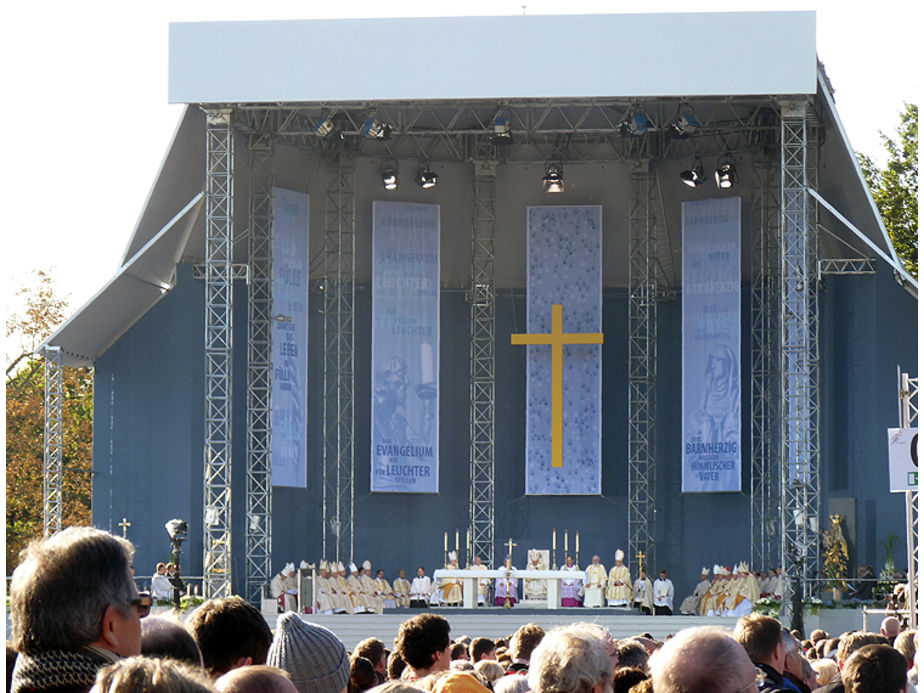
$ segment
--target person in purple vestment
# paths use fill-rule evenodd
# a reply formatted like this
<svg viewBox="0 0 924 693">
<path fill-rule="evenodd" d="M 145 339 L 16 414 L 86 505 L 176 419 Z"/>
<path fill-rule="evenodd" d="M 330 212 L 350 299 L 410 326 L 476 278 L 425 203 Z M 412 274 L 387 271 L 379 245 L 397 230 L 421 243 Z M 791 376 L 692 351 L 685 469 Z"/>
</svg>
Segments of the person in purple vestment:
<svg viewBox="0 0 924 693">
<path fill-rule="evenodd" d="M 561 570 L 572 571 L 578 576 L 574 579 L 562 579 L 562 607 L 578 607 L 582 605 L 580 597 L 580 592 L 582 585 L 583 574 L 577 565 L 575 565 L 573 556 L 568 555 L 566 559 L 566 563 L 561 566 Z"/>
</svg>

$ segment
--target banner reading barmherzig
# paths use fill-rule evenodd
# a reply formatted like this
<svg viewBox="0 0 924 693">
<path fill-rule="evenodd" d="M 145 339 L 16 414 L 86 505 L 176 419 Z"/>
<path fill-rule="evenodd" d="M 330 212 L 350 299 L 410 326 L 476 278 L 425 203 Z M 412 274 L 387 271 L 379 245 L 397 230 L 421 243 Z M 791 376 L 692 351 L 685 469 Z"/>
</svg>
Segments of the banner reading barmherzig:
<svg viewBox="0 0 924 693">
<path fill-rule="evenodd" d="M 303 193 L 275 187 L 274 194 L 273 280 L 272 316 L 285 316 L 272 321 L 272 482 L 273 486 L 306 487 L 307 432 L 306 417 L 307 394 L 308 296 L 308 242 L 309 196 Z"/>
<path fill-rule="evenodd" d="M 437 493 L 439 489 L 439 393 L 438 382 L 439 368 L 440 230 L 438 205 L 374 201 L 373 207 L 372 390 L 371 491 Z"/>
<path fill-rule="evenodd" d="M 683 409 L 682 492 L 741 491 L 740 333 L 741 323 L 740 197 L 684 202 L 682 208 L 682 393 Z"/>
<path fill-rule="evenodd" d="M 527 345 L 526 495 L 588 495 L 601 493 L 601 429 L 602 347 L 595 344 L 563 345 L 563 375 L 561 384 L 552 382 L 552 346 Z M 536 206 L 527 209 L 527 332 L 531 334 L 552 334 L 553 305 L 562 305 L 563 333 L 602 333 L 602 206 Z M 562 466 L 552 466 L 552 387 L 562 387 Z"/>
</svg>

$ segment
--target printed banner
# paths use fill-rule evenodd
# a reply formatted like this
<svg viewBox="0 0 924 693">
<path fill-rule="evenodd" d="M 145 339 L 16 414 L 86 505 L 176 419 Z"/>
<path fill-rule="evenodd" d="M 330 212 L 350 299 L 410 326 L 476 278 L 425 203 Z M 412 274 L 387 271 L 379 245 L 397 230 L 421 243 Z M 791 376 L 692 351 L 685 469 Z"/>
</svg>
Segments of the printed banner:
<svg viewBox="0 0 924 693">
<path fill-rule="evenodd" d="M 888 428 L 890 492 L 918 491 L 918 430 L 916 426 L 912 428 Z"/>
<path fill-rule="evenodd" d="M 307 403 L 308 303 L 308 252 L 309 196 L 303 193 L 275 187 L 274 192 L 273 278 L 272 329 L 272 481 L 273 486 L 306 487 L 307 435 L 306 409 Z"/>
<path fill-rule="evenodd" d="M 682 208 L 682 392 L 683 411 L 682 492 L 741 491 L 740 334 L 741 312 L 740 197 L 684 202 Z"/>
<path fill-rule="evenodd" d="M 528 208 L 527 255 L 527 334 L 520 337 L 519 343 L 527 344 L 526 429 L 526 495 L 588 495 L 601 493 L 601 390 L 602 386 L 601 347 L 597 344 L 567 342 L 602 332 L 602 206 L 541 206 Z M 561 458 L 557 461 L 553 455 L 553 430 L 557 425 L 561 433 Z M 553 378 L 553 352 L 561 348 L 562 379 Z M 553 308 L 561 305 L 561 326 L 556 328 L 553 319 Z M 559 396 L 560 414 L 553 415 L 553 402 Z"/>
<path fill-rule="evenodd" d="M 387 492 L 437 493 L 439 489 L 439 439 L 438 418 L 439 406 L 440 230 L 438 205 L 374 201 L 373 205 L 372 402 L 371 491 Z"/>
</svg>

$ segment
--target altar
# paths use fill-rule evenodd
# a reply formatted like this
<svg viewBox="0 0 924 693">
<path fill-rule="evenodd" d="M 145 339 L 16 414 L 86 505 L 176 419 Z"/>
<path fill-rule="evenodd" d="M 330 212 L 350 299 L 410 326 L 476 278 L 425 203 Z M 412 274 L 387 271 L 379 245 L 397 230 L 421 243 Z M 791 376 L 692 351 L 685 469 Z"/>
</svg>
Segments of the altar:
<svg viewBox="0 0 924 693">
<path fill-rule="evenodd" d="M 547 609 L 557 609 L 561 607 L 561 580 L 568 580 L 583 579 L 583 573 L 565 570 L 535 570 L 513 569 L 509 571 L 503 569 L 485 570 L 462 570 L 439 569 L 434 571 L 433 576 L 435 580 L 448 579 L 461 579 L 463 588 L 463 608 L 477 608 L 478 580 L 508 578 L 515 580 L 545 580 L 547 587 Z"/>
</svg>

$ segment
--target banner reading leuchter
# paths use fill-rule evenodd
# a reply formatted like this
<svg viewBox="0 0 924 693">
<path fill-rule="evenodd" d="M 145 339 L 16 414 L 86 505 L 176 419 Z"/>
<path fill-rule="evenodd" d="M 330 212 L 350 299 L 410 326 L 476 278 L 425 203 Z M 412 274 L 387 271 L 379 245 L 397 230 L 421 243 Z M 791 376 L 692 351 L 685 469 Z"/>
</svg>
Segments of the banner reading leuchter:
<svg viewBox="0 0 924 693">
<path fill-rule="evenodd" d="M 308 243 L 309 195 L 276 187 L 274 191 L 273 286 L 272 316 L 284 316 L 272 321 L 273 346 L 272 367 L 272 482 L 274 486 L 306 487 L 306 438 L 308 311 Z"/>
<path fill-rule="evenodd" d="M 440 284 L 439 205 L 375 201 L 373 205 L 372 388 L 371 491 L 437 493 L 439 489 L 439 297 Z"/>
<path fill-rule="evenodd" d="M 687 492 L 741 491 L 740 339 L 741 303 L 740 280 L 740 197 L 684 202 L 682 210 L 682 297 L 682 352 L 683 410 L 682 491 Z"/>
</svg>

